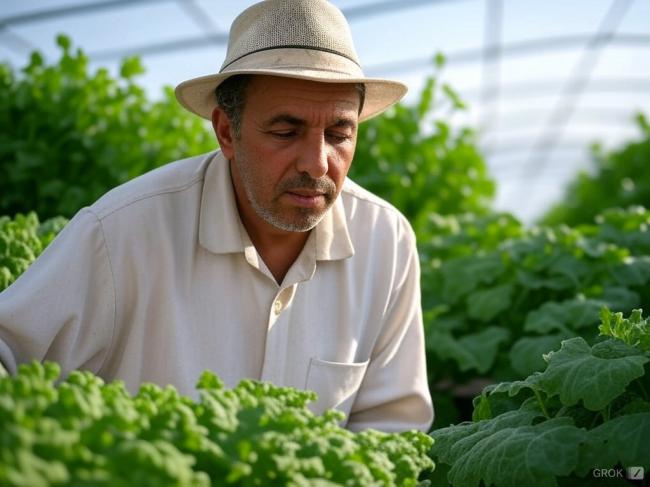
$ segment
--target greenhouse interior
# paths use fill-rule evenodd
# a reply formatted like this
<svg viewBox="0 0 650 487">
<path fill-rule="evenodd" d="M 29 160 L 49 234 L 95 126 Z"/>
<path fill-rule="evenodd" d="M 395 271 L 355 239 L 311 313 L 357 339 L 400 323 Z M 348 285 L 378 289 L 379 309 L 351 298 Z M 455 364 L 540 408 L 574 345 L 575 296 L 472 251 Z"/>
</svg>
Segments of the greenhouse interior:
<svg viewBox="0 0 650 487">
<path fill-rule="evenodd" d="M 117 357 L 169 331 L 165 344 L 200 328 L 197 317 L 204 312 L 220 322 L 243 314 L 208 304 L 211 296 L 187 299 L 198 306 L 181 319 L 184 329 L 151 329 L 137 320 L 172 319 L 148 300 L 165 285 L 184 295 L 197 286 L 174 280 L 173 274 L 136 268 L 122 292 L 118 267 L 138 266 L 135 249 L 110 234 L 118 214 L 111 201 L 176 161 L 218 152 L 217 125 L 184 109 L 173 89 L 186 80 L 216 74 L 229 54 L 230 27 L 243 11 L 254 12 L 259 0 L 3 0 L 0 4 L 0 428 L 0 485 L 187 485 L 604 486 L 647 485 L 650 469 L 650 258 L 650 1 L 640 0 L 263 0 L 279 9 L 300 9 L 315 17 L 333 8 L 348 25 L 364 77 L 401 82 L 409 91 L 380 114 L 356 125 L 348 177 L 411 229 L 395 238 L 395 256 L 411 241 L 414 262 L 374 260 L 371 276 L 389 276 L 391 288 L 382 314 L 364 313 L 383 283 L 340 279 L 331 284 L 343 301 L 302 302 L 333 262 L 314 261 L 313 277 L 287 284 L 313 240 L 316 255 L 322 256 L 320 233 L 282 229 L 302 243 L 279 277 L 249 228 L 241 200 L 237 199 L 243 241 L 252 242 L 244 260 L 271 279 L 274 289 L 268 301 L 258 288 L 224 290 L 247 299 L 263 318 L 262 352 L 281 332 L 286 316 L 310 305 L 314 324 L 326 316 L 343 341 L 354 330 L 372 326 L 397 342 L 407 330 L 420 337 L 390 355 L 378 345 L 368 356 L 313 357 L 308 369 L 330 366 L 330 388 L 359 379 L 347 399 L 323 412 L 315 390 L 246 374 L 234 385 L 218 370 L 172 372 L 195 385 L 195 395 L 184 394 L 176 383 L 144 380 L 137 391 L 124 382 L 103 351 L 84 348 L 89 335 L 103 335 Z M 374 418 L 368 389 L 385 380 L 383 393 L 421 380 L 434 421 L 427 427 L 405 427 L 419 404 L 414 394 L 383 406 L 394 415 L 389 427 L 354 427 L 353 417 Z M 339 265 L 360 266 L 362 249 L 392 245 L 380 224 L 361 219 L 349 232 L 364 239 Z M 124 220 L 142 222 L 133 234 L 150 235 L 172 225 L 132 215 Z M 81 307 L 62 322 L 68 297 L 94 283 L 98 295 L 78 296 Z M 397 316 L 398 291 L 416 299 L 415 316 Z M 84 322 L 114 306 L 111 329 Z M 147 251 L 153 266 L 173 244 L 161 241 Z M 107 255 L 107 264 L 90 269 L 83 261 L 86 252 Z M 137 367 L 174 368 L 165 345 L 154 363 Z M 397 356 L 422 364 L 418 375 L 396 365 Z M 78 363 L 61 351 L 76 346 L 85 359 Z M 293 194 L 298 207 L 323 195 Z M 251 187 L 232 178 L 236 198 Z M 346 323 L 380 315 L 387 323 Z M 218 156 L 236 168 L 223 142 Z M 92 232 L 100 236 L 86 244 L 76 239 Z M 397 332 L 389 327 L 389 319 L 403 320 Z M 359 299 L 358 309 L 348 315 L 349 301 Z M 145 291 L 136 287 L 147 279 L 155 282 Z M 183 236 L 193 245 L 205 236 Z M 289 329 L 289 338 L 309 333 Z M 345 349 L 363 346 L 353 338 Z M 93 227 L 80 227 L 93 214 Z"/>
</svg>

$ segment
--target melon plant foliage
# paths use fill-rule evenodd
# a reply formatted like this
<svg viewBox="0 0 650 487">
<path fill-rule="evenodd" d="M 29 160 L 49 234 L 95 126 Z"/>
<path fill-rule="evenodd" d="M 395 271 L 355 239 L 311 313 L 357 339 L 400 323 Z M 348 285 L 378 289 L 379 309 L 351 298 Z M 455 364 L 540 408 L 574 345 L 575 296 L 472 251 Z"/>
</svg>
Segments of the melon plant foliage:
<svg viewBox="0 0 650 487">
<path fill-rule="evenodd" d="M 426 240 L 433 236 L 428 220 L 432 214 L 447 215 L 471 212 L 480 215 L 488 214 L 495 192 L 495 183 L 489 175 L 487 165 L 478 149 L 475 131 L 467 127 L 457 127 L 451 123 L 454 117 L 466 109 L 465 104 L 451 86 L 441 81 L 444 58 L 440 55 L 435 59 L 440 75 L 428 79 L 416 103 L 412 105 L 404 103 L 396 105 L 383 114 L 359 125 L 358 142 L 354 158 L 349 173 L 351 179 L 393 204 L 410 220 L 420 241 Z"/>
<path fill-rule="evenodd" d="M 421 472 L 434 467 L 427 455 L 433 440 L 422 432 L 387 433 L 371 430 L 353 433 L 338 426 L 342 413 L 332 410 L 320 416 L 313 415 L 306 405 L 316 397 L 314 393 L 244 379 L 236 388 L 226 389 L 214 374 L 206 371 L 197 382 L 199 401 L 180 395 L 174 388 L 143 384 L 136 396 L 131 396 L 120 381 L 106 383 L 88 371 L 75 371 L 58 383 L 60 369 L 56 363 L 33 363 L 20 365 L 17 376 L 0 378 L 0 484 L 8 486 L 44 485 L 141 486 L 278 485 L 415 486 Z"/>
<path fill-rule="evenodd" d="M 144 70 L 137 57 L 123 60 L 118 77 L 113 78 L 105 67 L 90 73 L 87 56 L 79 49 L 74 50 L 68 37 L 58 36 L 57 41 L 62 54 L 56 63 L 48 65 L 37 51 L 33 53 L 27 65 L 17 72 L 9 64 L 0 64 L 0 189 L 0 214 L 11 215 L 36 211 L 41 218 L 57 216 L 71 217 L 82 207 L 90 204 L 111 188 L 164 163 L 211 150 L 217 146 L 213 135 L 199 118 L 183 110 L 176 101 L 171 88 L 166 88 L 160 101 L 150 101 L 135 80 Z"/>
<path fill-rule="evenodd" d="M 448 379 L 459 385 L 481 376 L 491 380 L 508 380 L 526 376 L 545 367 L 542 354 L 555 348 L 564 340 L 580 336 L 592 344 L 597 336 L 591 324 L 598 319 L 599 310 L 604 306 L 628 312 L 634 308 L 650 306 L 650 212 L 638 206 L 626 210 L 611 210 L 600 216 L 595 224 L 571 228 L 564 226 L 524 229 L 508 218 L 456 219 L 455 227 L 446 220 L 446 228 L 452 228 L 427 250 L 432 260 L 423 263 L 423 306 L 425 313 L 427 355 L 431 385 L 435 397 L 438 384 Z M 451 251 L 446 244 L 447 240 L 466 243 Z M 436 255 L 452 255 L 442 260 Z"/>
<path fill-rule="evenodd" d="M 579 336 L 563 341 L 559 349 L 544 355 L 545 369 L 520 380 L 490 385 L 476 398 L 473 421 L 438 429 L 431 434 L 435 440 L 431 453 L 438 467 L 432 475 L 435 484 L 468 487 L 488 486 L 513 487 L 522 485 L 553 486 L 598 485 L 592 473 L 593 469 L 644 467 L 647 472 L 650 468 L 650 444 L 647 440 L 650 434 L 650 325 L 639 310 L 633 311 L 628 318 L 604 308 L 601 313 L 600 339 L 592 346 Z"/>
<path fill-rule="evenodd" d="M 605 150 L 599 143 L 592 146 L 592 166 L 590 170 L 579 173 L 567 189 L 564 198 L 547 213 L 543 220 L 547 224 L 563 223 L 573 225 L 593 222 L 594 217 L 606 209 L 636 205 L 650 207 L 650 123 L 645 115 L 639 113 L 636 117 L 636 123 L 639 130 L 639 137 L 611 150 Z"/>
</svg>

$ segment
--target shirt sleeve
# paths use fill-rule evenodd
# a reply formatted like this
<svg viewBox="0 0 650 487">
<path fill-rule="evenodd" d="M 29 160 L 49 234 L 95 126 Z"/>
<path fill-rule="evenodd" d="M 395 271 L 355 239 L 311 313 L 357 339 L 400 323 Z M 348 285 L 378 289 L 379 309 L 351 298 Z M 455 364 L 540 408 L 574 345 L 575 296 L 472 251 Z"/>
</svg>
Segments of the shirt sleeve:
<svg viewBox="0 0 650 487">
<path fill-rule="evenodd" d="M 433 408 L 427 380 L 426 363 L 420 288 L 420 269 L 414 234 L 408 223 L 400 219 L 401 226 L 398 253 L 398 267 L 400 275 L 396 282 L 386 314 L 381 333 L 376 343 L 364 378 L 351 411 L 346 427 L 353 432 L 369 428 L 390 432 L 404 431 L 414 429 L 428 431 L 433 420 Z"/>
<path fill-rule="evenodd" d="M 97 373 L 107 352 L 113 333 L 115 317 L 115 293 L 110 264 L 101 223 L 89 209 L 80 211 L 67 225 L 31 266 L 9 287 L 0 294 L 0 360 L 9 373 L 15 373 L 19 364 L 33 360 L 53 360 L 60 364 L 64 376 L 73 369 L 87 369 Z"/>
</svg>

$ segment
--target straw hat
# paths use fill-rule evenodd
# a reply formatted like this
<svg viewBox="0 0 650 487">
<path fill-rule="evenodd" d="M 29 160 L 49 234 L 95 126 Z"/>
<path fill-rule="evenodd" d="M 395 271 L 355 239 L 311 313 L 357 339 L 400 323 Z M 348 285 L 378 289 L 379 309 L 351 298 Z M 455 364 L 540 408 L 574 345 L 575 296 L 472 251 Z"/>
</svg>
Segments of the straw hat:
<svg viewBox="0 0 650 487">
<path fill-rule="evenodd" d="M 406 86 L 399 82 L 382 79 L 366 78 L 363 73 L 354 47 L 350 30 L 346 20 L 340 10 L 326 0 L 265 0 L 246 9 L 235 19 L 230 29 L 227 55 L 219 73 L 187 80 L 177 86 L 175 92 L 179 103 L 190 111 L 209 120 L 216 103 L 214 89 L 228 77 L 238 74 L 261 74 L 297 78 L 329 83 L 363 83 L 366 88 L 365 103 L 359 119 L 363 121 L 380 113 L 401 99 L 407 91 Z"/>
</svg>

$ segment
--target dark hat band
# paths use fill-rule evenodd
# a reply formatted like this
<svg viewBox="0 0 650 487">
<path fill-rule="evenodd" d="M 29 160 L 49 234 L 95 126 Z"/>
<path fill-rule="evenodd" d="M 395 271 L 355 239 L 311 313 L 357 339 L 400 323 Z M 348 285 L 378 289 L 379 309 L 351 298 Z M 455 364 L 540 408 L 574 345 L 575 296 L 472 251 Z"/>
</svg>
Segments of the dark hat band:
<svg viewBox="0 0 650 487">
<path fill-rule="evenodd" d="M 361 67 L 356 60 L 349 56 L 345 54 L 335 50 L 319 47 L 308 45 L 281 45 L 275 46 L 267 47 L 251 51 L 245 54 L 238 57 L 222 67 L 220 73 L 224 71 L 227 67 L 240 60 L 252 54 L 265 51 L 279 49 L 298 49 L 315 50 L 329 53 L 341 56 L 351 61 L 360 68 Z"/>
</svg>

